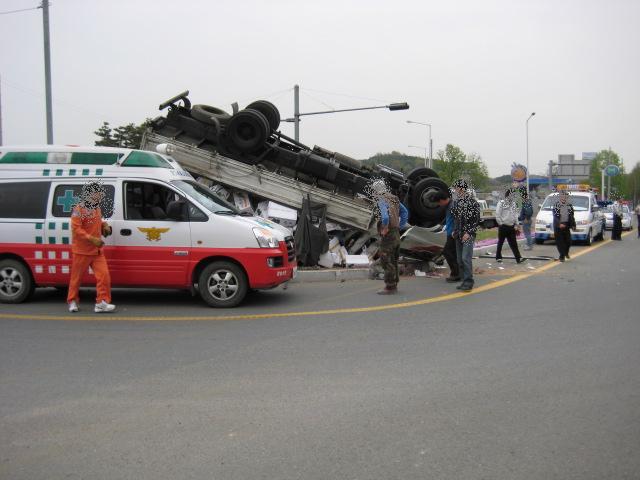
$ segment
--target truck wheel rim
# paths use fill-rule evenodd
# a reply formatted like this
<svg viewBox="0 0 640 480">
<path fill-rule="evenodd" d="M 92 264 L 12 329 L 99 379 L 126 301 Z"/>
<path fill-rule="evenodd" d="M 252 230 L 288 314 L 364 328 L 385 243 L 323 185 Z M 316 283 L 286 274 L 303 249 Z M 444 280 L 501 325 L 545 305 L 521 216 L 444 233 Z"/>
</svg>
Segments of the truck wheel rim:
<svg viewBox="0 0 640 480">
<path fill-rule="evenodd" d="M 23 280 L 22 276 L 18 270 L 14 268 L 8 267 L 0 270 L 0 292 L 5 296 L 9 297 L 13 297 L 19 294 L 23 286 Z"/>
<path fill-rule="evenodd" d="M 207 287 L 210 295 L 218 300 L 227 301 L 236 296 L 239 288 L 239 282 L 237 277 L 230 270 L 218 270 L 210 276 Z"/>
<path fill-rule="evenodd" d="M 424 206 L 431 209 L 436 208 L 440 205 L 437 202 L 433 201 L 433 196 L 440 191 L 435 188 L 427 188 L 422 194 L 420 198 L 420 203 Z"/>
</svg>

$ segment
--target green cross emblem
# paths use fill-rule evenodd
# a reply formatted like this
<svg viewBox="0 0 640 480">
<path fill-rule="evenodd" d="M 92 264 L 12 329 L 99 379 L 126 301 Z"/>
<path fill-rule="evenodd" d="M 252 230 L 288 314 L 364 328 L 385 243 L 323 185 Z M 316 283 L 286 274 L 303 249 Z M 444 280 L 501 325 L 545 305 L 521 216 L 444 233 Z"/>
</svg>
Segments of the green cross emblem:
<svg viewBox="0 0 640 480">
<path fill-rule="evenodd" d="M 73 206 L 77 203 L 78 199 L 74 195 L 73 190 L 65 190 L 64 196 L 58 196 L 56 203 L 57 205 L 62 206 L 64 213 L 71 213 Z"/>
</svg>

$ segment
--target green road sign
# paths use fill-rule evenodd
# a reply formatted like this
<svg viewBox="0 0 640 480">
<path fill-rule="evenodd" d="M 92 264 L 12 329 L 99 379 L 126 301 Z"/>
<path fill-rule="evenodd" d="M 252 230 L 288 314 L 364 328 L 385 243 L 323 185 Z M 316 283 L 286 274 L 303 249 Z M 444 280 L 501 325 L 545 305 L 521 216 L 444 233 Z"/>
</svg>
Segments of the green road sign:
<svg viewBox="0 0 640 480">
<path fill-rule="evenodd" d="M 620 172 L 620 170 L 618 166 L 614 165 L 607 165 L 609 166 L 605 167 L 605 174 L 608 176 L 617 176 Z"/>
</svg>

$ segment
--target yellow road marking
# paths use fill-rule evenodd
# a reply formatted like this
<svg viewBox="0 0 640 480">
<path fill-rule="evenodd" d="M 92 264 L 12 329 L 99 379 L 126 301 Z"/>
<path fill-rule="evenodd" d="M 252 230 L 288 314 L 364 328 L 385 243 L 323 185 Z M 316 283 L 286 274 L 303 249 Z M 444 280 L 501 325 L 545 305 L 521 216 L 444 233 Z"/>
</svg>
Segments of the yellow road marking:
<svg viewBox="0 0 640 480">
<path fill-rule="evenodd" d="M 38 315 L 16 314 L 0 314 L 0 318 L 11 319 L 80 321 L 212 321 L 251 320 L 273 318 L 300 317 L 373 312 L 412 307 L 448 301 L 482 293 L 526 279 L 560 265 L 560 262 L 554 261 L 528 273 L 521 273 L 505 279 L 495 281 L 475 288 L 469 292 L 456 292 L 428 298 L 398 303 L 366 307 L 341 308 L 311 311 L 229 315 L 222 316 L 112 316 L 107 314 L 90 316 L 84 315 Z M 584 249 L 572 255 L 572 259 L 586 254 L 613 241 L 606 240 L 598 244 Z M 634 232 L 626 232 L 623 236 L 629 235 Z"/>
</svg>

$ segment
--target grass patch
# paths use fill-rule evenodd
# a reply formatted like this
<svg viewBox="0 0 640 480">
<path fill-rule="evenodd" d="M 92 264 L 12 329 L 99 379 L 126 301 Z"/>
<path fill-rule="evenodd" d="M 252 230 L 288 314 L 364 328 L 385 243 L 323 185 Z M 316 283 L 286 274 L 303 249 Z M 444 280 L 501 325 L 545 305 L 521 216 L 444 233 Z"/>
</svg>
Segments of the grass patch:
<svg viewBox="0 0 640 480">
<path fill-rule="evenodd" d="M 479 229 L 476 235 L 476 241 L 480 241 L 490 239 L 497 239 L 498 237 L 498 233 L 497 228 L 492 228 L 494 229 Z"/>
</svg>

